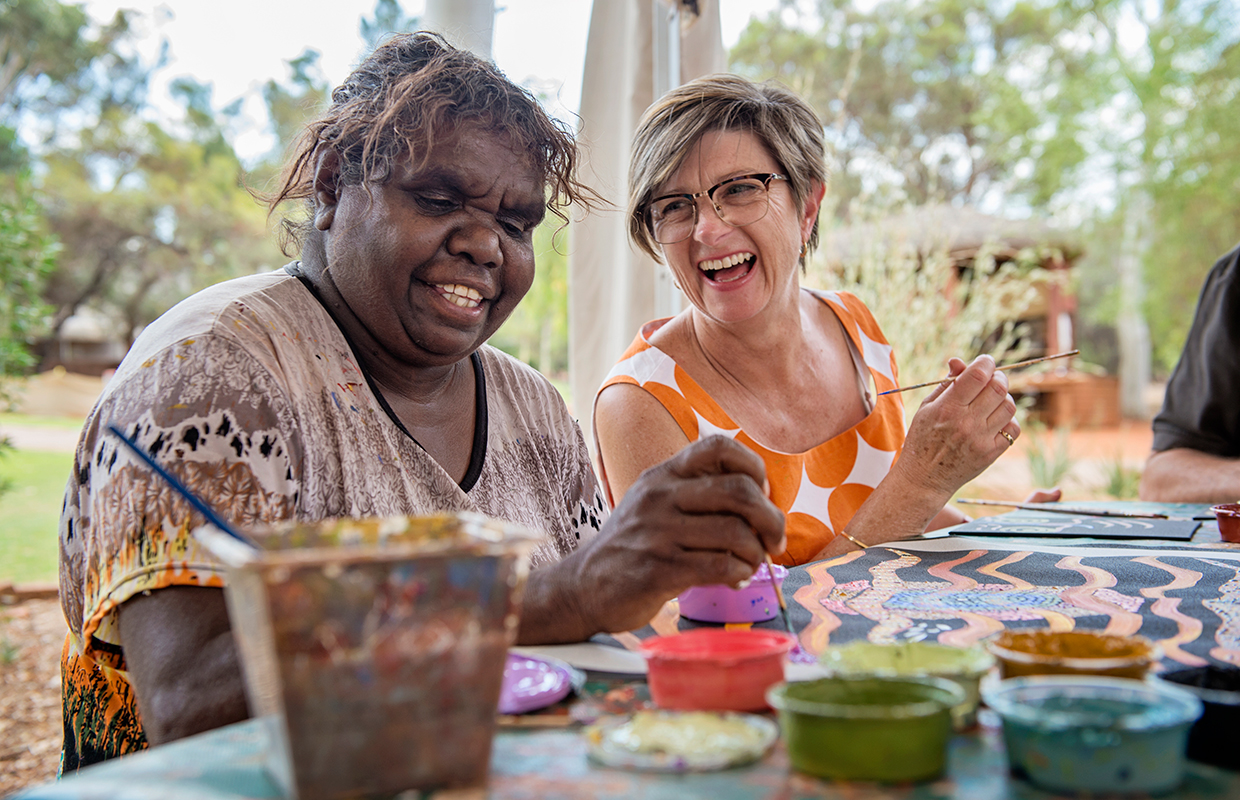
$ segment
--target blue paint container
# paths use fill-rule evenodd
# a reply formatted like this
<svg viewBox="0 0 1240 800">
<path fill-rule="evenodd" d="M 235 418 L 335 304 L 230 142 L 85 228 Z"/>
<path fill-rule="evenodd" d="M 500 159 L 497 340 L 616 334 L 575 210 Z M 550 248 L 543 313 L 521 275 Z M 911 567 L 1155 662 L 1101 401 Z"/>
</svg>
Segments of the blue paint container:
<svg viewBox="0 0 1240 800">
<path fill-rule="evenodd" d="M 1182 782 L 1188 729 L 1202 713 L 1202 703 L 1188 692 L 1170 685 L 1119 678 L 1075 676 L 1039 676 L 1007 680 L 983 689 L 983 700 L 1002 717 L 1004 738 L 1012 773 L 1044 788 L 1059 791 L 1136 792 L 1157 793 L 1172 790 Z"/>
</svg>

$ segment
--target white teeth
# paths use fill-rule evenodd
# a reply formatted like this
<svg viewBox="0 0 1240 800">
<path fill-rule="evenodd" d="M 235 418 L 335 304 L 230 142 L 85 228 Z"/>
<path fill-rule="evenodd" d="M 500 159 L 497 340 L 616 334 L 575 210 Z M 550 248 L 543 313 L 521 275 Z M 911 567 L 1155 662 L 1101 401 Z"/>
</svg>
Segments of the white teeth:
<svg viewBox="0 0 1240 800">
<path fill-rule="evenodd" d="M 720 259 L 705 261 L 699 263 L 699 269 L 704 272 L 716 271 L 733 267 L 754 257 L 752 253 L 738 253 Z"/>
<path fill-rule="evenodd" d="M 454 304 L 464 308 L 476 308 L 482 300 L 482 295 L 472 288 L 456 284 L 436 284 L 435 286 L 444 293 L 444 297 Z"/>
</svg>

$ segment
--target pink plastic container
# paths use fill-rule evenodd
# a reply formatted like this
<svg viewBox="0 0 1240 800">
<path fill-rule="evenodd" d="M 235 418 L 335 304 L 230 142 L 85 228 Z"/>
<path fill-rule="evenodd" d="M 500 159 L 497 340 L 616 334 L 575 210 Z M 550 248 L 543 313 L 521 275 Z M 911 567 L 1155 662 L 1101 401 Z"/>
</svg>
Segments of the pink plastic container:
<svg viewBox="0 0 1240 800">
<path fill-rule="evenodd" d="M 1240 542 L 1240 503 L 1220 504 L 1212 507 L 1216 517 L 1221 537 L 1226 542 Z"/>
<path fill-rule="evenodd" d="M 776 618 L 779 614 L 780 608 L 766 564 L 761 564 L 744 588 L 734 589 L 726 585 L 709 585 L 692 587 L 679 594 L 679 610 L 682 617 L 698 621 L 718 623 L 747 623 L 767 621 Z M 773 564 L 775 582 L 781 586 L 787 573 L 786 568 Z"/>
<path fill-rule="evenodd" d="M 764 695 L 769 687 L 784 680 L 784 656 L 794 645 L 794 639 L 786 633 L 767 630 L 731 630 L 701 628 L 670 636 L 657 637 L 645 640 L 641 648 L 649 666 L 647 678 L 652 700 L 661 708 L 683 710 L 763 711 L 769 708 Z"/>
</svg>

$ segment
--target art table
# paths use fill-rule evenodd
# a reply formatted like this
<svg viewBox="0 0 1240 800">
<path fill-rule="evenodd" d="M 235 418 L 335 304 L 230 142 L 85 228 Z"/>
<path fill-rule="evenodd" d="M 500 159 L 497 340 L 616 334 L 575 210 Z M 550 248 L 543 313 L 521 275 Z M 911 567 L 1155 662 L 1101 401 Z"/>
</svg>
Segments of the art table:
<svg viewBox="0 0 1240 800">
<path fill-rule="evenodd" d="M 1080 628 L 1150 636 L 1164 649 L 1162 668 L 1240 663 L 1240 546 L 1221 543 L 1211 522 L 1190 542 L 1057 540 L 951 536 L 874 547 L 789 571 L 785 585 L 794 624 L 806 649 L 816 653 L 832 645 L 865 638 L 875 642 L 931 641 L 968 646 L 1006 627 Z M 585 741 L 576 729 L 501 730 L 495 738 L 488 796 L 496 798 L 773 798 L 1053 798 L 1009 776 L 995 715 L 983 710 L 979 729 L 953 738 L 947 775 L 935 782 L 903 786 L 825 783 L 791 772 L 781 743 L 758 765 L 704 775 L 657 775 L 622 771 L 596 766 L 587 759 Z M 22 800 L 84 800 L 97 797 L 130 800 L 171 797 L 214 800 L 280 797 L 262 765 L 266 736 L 261 726 L 249 721 L 95 767 L 66 780 L 27 791 Z M 1240 775 L 1190 762 L 1186 782 L 1170 798 L 1240 797 Z M 629 656 L 644 636 L 691 627 L 672 603 L 644 630 L 577 646 Z"/>
</svg>

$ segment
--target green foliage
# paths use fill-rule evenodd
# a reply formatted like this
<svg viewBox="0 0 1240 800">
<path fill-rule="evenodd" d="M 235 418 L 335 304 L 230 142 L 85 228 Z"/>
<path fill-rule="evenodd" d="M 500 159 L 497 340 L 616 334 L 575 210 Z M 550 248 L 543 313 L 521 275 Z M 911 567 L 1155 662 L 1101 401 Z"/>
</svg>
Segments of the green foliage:
<svg viewBox="0 0 1240 800">
<path fill-rule="evenodd" d="M 320 54 L 312 49 L 306 49 L 297 57 L 288 61 L 290 76 L 287 85 L 269 79 L 263 86 L 263 95 L 276 139 L 276 145 L 264 161 L 249 174 L 261 187 L 279 172 L 285 153 L 295 140 L 307 122 L 323 110 L 328 101 L 330 88 L 319 67 Z"/>
<path fill-rule="evenodd" d="M 368 49 L 374 49 L 389 33 L 416 31 L 421 23 L 418 16 L 406 16 L 398 0 L 377 0 L 373 19 L 361 18 L 359 25 L 359 33 L 366 42 Z"/>
<path fill-rule="evenodd" d="M 550 376 L 561 374 L 567 370 L 568 354 L 568 312 L 567 230 L 560 227 L 562 223 L 554 217 L 549 217 L 535 230 L 534 239 L 536 274 L 530 290 L 511 316 L 492 338 L 490 343 Z"/>
<path fill-rule="evenodd" d="M 0 108 L 6 115 L 15 114 L 26 105 L 44 113 L 51 107 L 73 106 L 81 96 L 95 88 L 91 66 L 112 58 L 116 44 L 128 34 L 127 12 L 119 12 L 110 24 L 98 30 L 93 28 L 83 7 L 46 0 L 4 0 L 0 6 Z"/>
<path fill-rule="evenodd" d="M 1049 282 L 1056 279 L 1050 271 L 1040 268 L 1041 254 L 1031 249 L 1010 260 L 997 259 L 993 248 L 984 248 L 964 270 L 940 247 L 922 255 L 887 237 L 872 237 L 864 250 L 842 267 L 826 268 L 820 258 L 809 263 L 805 285 L 855 293 L 871 310 L 898 356 L 902 383 L 919 383 L 946 373 L 947 361 L 952 356 L 968 361 L 984 352 L 993 355 L 997 361 L 1016 361 L 1026 356 L 1021 318 Z M 911 391 L 905 398 L 906 408 L 912 408 L 933 389 Z"/>
<path fill-rule="evenodd" d="M 0 405 L 7 405 L 12 400 L 8 380 L 23 374 L 35 362 L 29 347 L 46 332 L 50 308 L 40 300 L 44 285 L 54 268 L 60 247 L 56 239 L 47 233 L 41 211 L 25 178 L 18 175 L 6 186 L 0 187 L 0 284 L 5 288 L 0 294 Z"/>
<path fill-rule="evenodd" d="M 13 488 L 0 498 L 0 517 L 5 521 L 0 527 L 0 581 L 55 581 L 57 574 L 59 517 L 67 478 L 72 469 L 73 454 L 13 450 L 0 460 L 0 478 L 10 480 Z"/>
<path fill-rule="evenodd" d="M 113 320 L 117 334 L 126 340 L 178 300 L 219 280 L 278 266 L 281 258 L 267 235 L 265 214 L 242 186 L 243 167 L 221 133 L 220 118 L 211 111 L 209 89 L 183 80 L 177 90 L 187 105 L 185 130 L 176 132 L 121 107 L 107 110 L 95 126 L 80 132 L 73 146 L 53 150 L 43 157 L 45 191 L 54 198 L 47 211 L 53 229 L 65 246 L 65 253 L 50 280 L 45 298 L 56 307 L 54 330 L 81 307 L 90 306 Z"/>
<path fill-rule="evenodd" d="M 1033 423 L 1026 423 L 1023 437 L 1027 444 L 1027 459 L 1034 486 L 1051 488 L 1057 486 L 1068 476 L 1074 465 L 1074 461 L 1069 452 L 1069 443 L 1070 429 L 1065 427 L 1055 429 L 1053 444 L 1047 441 L 1047 430 L 1044 425 Z"/>
<path fill-rule="evenodd" d="M 1134 244 L 1147 286 L 1142 309 L 1149 325 L 1156 371 L 1167 372 L 1179 355 L 1202 281 L 1213 262 L 1235 245 L 1240 227 L 1240 138 L 1235 135 L 1240 100 L 1240 0 L 1208 0 L 1202 3 L 1048 0 L 997 3 L 990 0 L 786 0 L 767 19 L 752 21 L 731 53 L 732 69 L 754 78 L 776 78 L 809 99 L 823 120 L 838 163 L 830 192 L 837 198 L 836 215 L 849 220 L 857 200 L 922 204 L 938 199 L 998 203 L 1020 214 L 1067 212 L 1090 237 L 1085 257 L 1079 261 L 1081 332 L 1113 327 L 1120 308 L 1136 302 L 1131 293 L 1121 298 L 1116 258 Z M 1087 357 L 1102 363 L 1114 362 L 1114 344 L 1082 342 Z M 1148 198 L 1151 209 L 1127 229 L 1131 202 Z"/>
<path fill-rule="evenodd" d="M 1129 468 L 1125 463 L 1121 454 L 1117 454 L 1114 458 L 1104 463 L 1106 482 L 1103 489 L 1108 497 L 1123 500 L 1137 498 L 1142 474 L 1142 470 L 1138 468 Z"/>
<path fill-rule="evenodd" d="M 883 0 L 873 3 L 850 0 L 820 0 L 814 3 L 786 2 L 766 19 L 752 21 L 731 53 L 731 68 L 752 78 L 777 78 L 811 102 L 825 124 L 839 164 L 832 188 L 841 201 L 836 213 L 847 218 L 854 198 L 885 198 L 916 205 L 955 199 L 977 202 L 994 190 L 1041 203 L 1072 182 L 1070 170 L 1084 154 L 1076 137 L 1083 124 L 1081 116 L 1107 102 L 1107 94 L 1079 90 L 1093 80 L 1093 61 L 1073 47 L 1074 15 L 1052 2 L 993 3 L 986 0 Z"/>
</svg>

